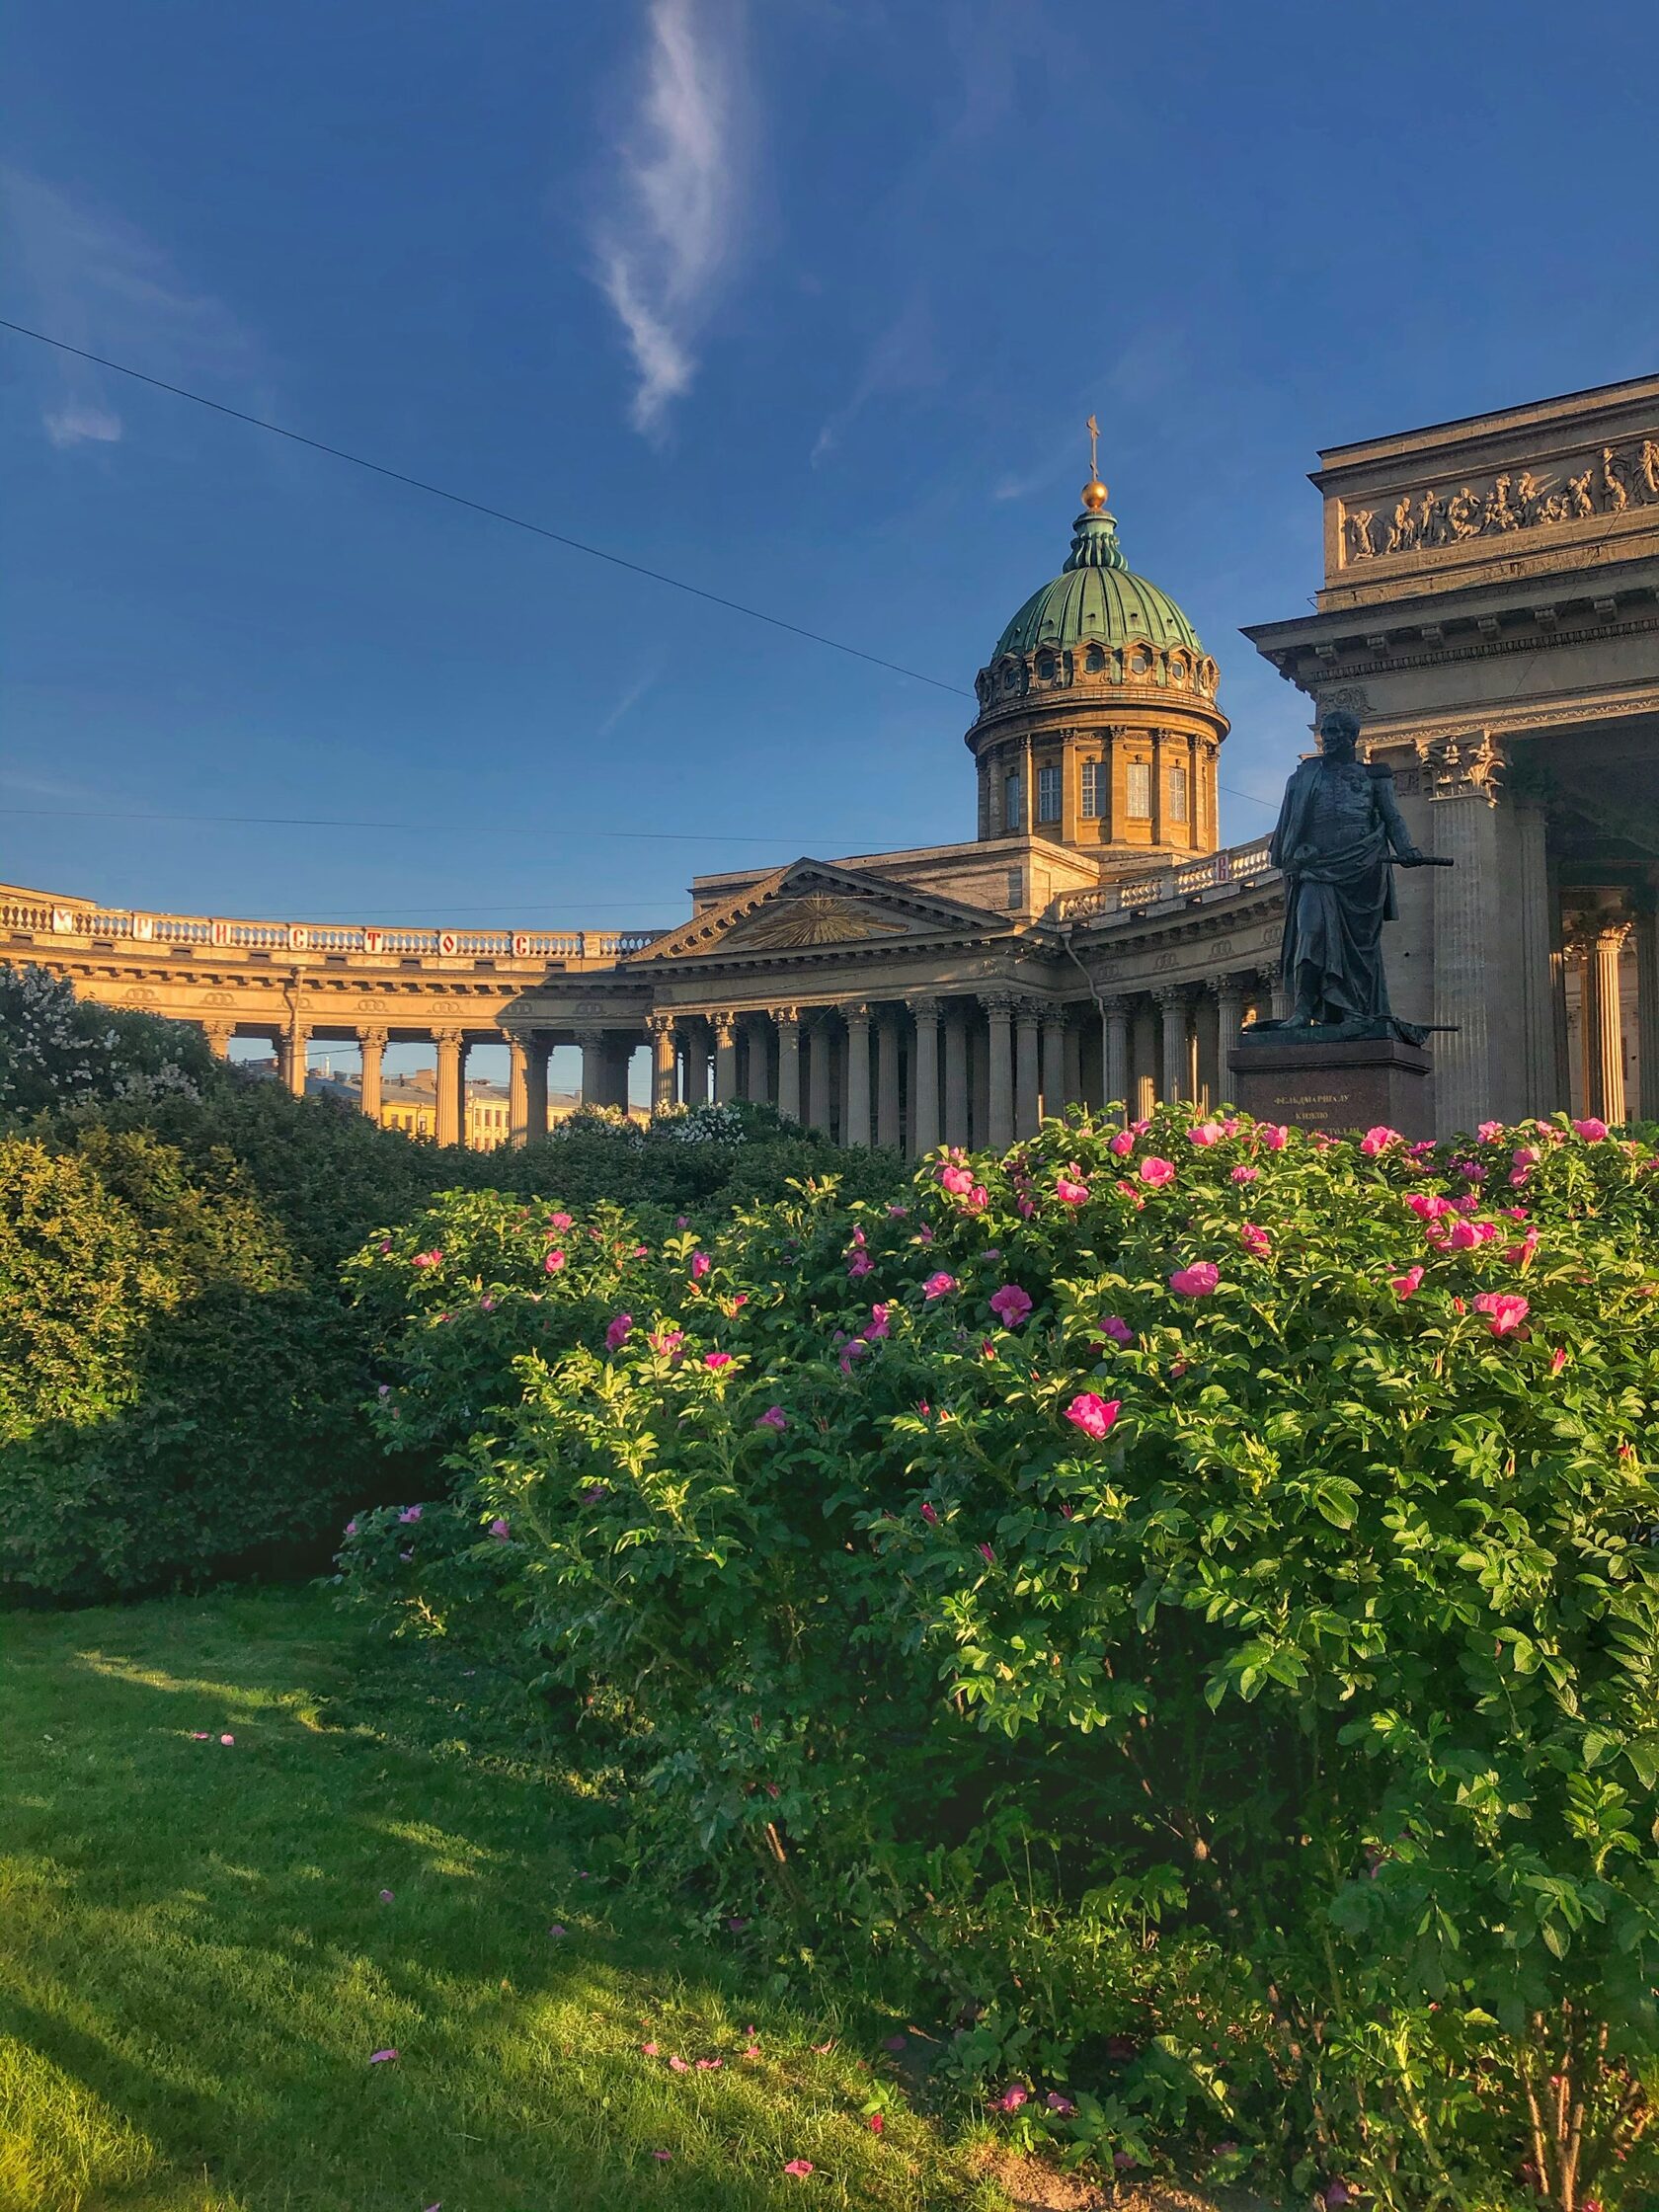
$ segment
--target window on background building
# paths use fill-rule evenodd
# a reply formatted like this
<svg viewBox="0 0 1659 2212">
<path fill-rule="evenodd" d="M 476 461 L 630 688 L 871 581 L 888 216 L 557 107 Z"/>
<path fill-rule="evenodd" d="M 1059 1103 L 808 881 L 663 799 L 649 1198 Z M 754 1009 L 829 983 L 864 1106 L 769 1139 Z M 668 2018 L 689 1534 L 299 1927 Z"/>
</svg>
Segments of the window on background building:
<svg viewBox="0 0 1659 2212">
<path fill-rule="evenodd" d="M 1006 776 L 1005 784 L 1004 823 L 1009 831 L 1016 832 L 1024 828 L 1022 778 L 1018 772 Z"/>
<path fill-rule="evenodd" d="M 1024 876 L 1022 868 L 1014 867 L 1007 870 L 1006 903 L 1010 908 L 1018 908 L 1023 904 Z"/>
<path fill-rule="evenodd" d="M 1189 771 L 1185 765 L 1177 763 L 1170 766 L 1168 794 L 1169 819 L 1173 823 L 1186 824 L 1189 818 Z"/>
<path fill-rule="evenodd" d="M 1105 668 L 1105 655 L 1098 646 L 1089 646 L 1085 659 L 1085 672 L 1089 673 L 1101 673 Z"/>
<path fill-rule="evenodd" d="M 1091 761 L 1083 762 L 1081 785 L 1081 811 L 1084 819 L 1101 820 L 1107 817 L 1109 798 L 1109 767 L 1106 761 Z"/>
<path fill-rule="evenodd" d="M 1062 812 L 1062 769 L 1057 765 L 1046 765 L 1039 768 L 1037 776 L 1038 821 L 1046 823 L 1059 822 Z"/>
<path fill-rule="evenodd" d="M 1129 818 L 1137 820 L 1150 820 L 1151 784 L 1150 763 L 1143 761 L 1133 761 L 1128 764 L 1126 772 L 1126 812 Z"/>
</svg>

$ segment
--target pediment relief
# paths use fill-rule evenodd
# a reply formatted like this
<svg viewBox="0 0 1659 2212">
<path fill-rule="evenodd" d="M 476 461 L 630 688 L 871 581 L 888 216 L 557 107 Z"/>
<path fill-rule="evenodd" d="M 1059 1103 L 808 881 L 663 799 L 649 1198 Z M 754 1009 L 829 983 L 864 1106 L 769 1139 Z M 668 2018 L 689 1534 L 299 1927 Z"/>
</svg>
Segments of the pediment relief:
<svg viewBox="0 0 1659 2212">
<path fill-rule="evenodd" d="M 876 883 L 855 873 L 822 863 L 798 862 L 751 886 L 726 906 L 708 910 L 629 957 L 629 964 L 820 949 L 981 931 L 1003 933 L 1008 917 L 888 882 Z"/>
</svg>

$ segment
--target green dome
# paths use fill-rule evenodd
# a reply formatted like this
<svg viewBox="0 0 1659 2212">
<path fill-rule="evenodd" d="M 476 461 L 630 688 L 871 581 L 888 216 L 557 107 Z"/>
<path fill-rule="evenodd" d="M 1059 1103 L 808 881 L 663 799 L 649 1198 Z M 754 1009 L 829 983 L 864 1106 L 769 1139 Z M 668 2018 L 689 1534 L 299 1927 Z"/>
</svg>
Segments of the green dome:
<svg viewBox="0 0 1659 2212">
<path fill-rule="evenodd" d="M 1069 556 L 1061 575 L 1031 595 L 1009 622 L 991 655 L 991 665 L 1006 653 L 1027 654 L 1045 646 L 1065 648 L 1088 639 L 1115 646 L 1139 640 L 1162 649 L 1181 645 L 1197 655 L 1203 650 L 1195 630 L 1182 610 L 1157 587 L 1129 570 L 1117 538 L 1115 519 L 1107 513 L 1084 513 L 1077 517 Z"/>
</svg>

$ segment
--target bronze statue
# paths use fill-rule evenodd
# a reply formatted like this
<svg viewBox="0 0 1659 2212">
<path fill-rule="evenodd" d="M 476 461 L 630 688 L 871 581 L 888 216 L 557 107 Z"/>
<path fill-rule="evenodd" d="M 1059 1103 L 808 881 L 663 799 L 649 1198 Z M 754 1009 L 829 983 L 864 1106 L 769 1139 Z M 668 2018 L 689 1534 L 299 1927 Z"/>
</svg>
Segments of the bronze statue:
<svg viewBox="0 0 1659 2212">
<path fill-rule="evenodd" d="M 1358 722 L 1351 713 L 1333 709 L 1319 724 L 1320 754 L 1301 762 L 1288 781 L 1269 859 L 1285 876 L 1286 900 L 1281 971 L 1295 1009 L 1287 1021 L 1252 1024 L 1254 1031 L 1271 1030 L 1321 1039 L 1393 1037 L 1421 1046 L 1428 1032 L 1391 1014 L 1382 958 L 1382 924 L 1396 914 L 1391 867 L 1452 864 L 1419 851 L 1401 816 L 1388 767 L 1357 757 Z"/>
</svg>

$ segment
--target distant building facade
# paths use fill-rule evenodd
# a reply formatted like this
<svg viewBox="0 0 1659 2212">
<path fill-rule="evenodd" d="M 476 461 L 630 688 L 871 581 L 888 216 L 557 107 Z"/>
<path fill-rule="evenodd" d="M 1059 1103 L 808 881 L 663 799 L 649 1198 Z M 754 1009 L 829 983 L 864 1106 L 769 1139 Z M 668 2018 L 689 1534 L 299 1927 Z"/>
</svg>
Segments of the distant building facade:
<svg viewBox="0 0 1659 2212">
<path fill-rule="evenodd" d="M 666 932 L 400 929 L 136 913 L 47 893 L 0 892 L 0 957 L 57 968 L 88 997 L 198 1021 L 221 1051 L 234 1035 L 272 1038 L 283 1077 L 298 1088 L 316 1041 L 356 1045 L 361 1110 L 390 1119 L 401 1087 L 381 1077 L 386 1045 L 431 1040 L 437 1065 L 429 1107 L 411 1099 L 408 1125 L 444 1143 L 533 1139 L 549 1126 L 548 1052 L 580 1047 L 584 1100 L 625 1106 L 633 1055 L 649 1052 L 655 1105 L 748 1096 L 856 1143 L 1004 1145 L 1067 1102 L 1222 1101 L 1233 1038 L 1251 1011 L 1285 1010 L 1276 970 L 1283 893 L 1262 841 L 1218 845 L 1218 760 L 1227 733 L 1214 663 L 1174 599 L 1129 568 L 1100 483 L 1090 479 L 1061 572 L 1021 603 L 975 679 L 973 839 L 696 878 L 688 921 Z M 1434 1028 L 1434 1113 L 1440 1133 L 1554 1109 L 1659 1117 L 1659 376 L 1330 450 L 1313 480 L 1325 504 L 1325 575 L 1312 610 L 1245 633 L 1310 704 L 1356 711 L 1367 750 L 1390 764 L 1413 835 L 1458 865 L 1403 878 L 1387 955 L 1395 1009 Z M 465 1074 L 471 1047 L 507 1043 L 512 1081 L 487 1125 Z"/>
</svg>

